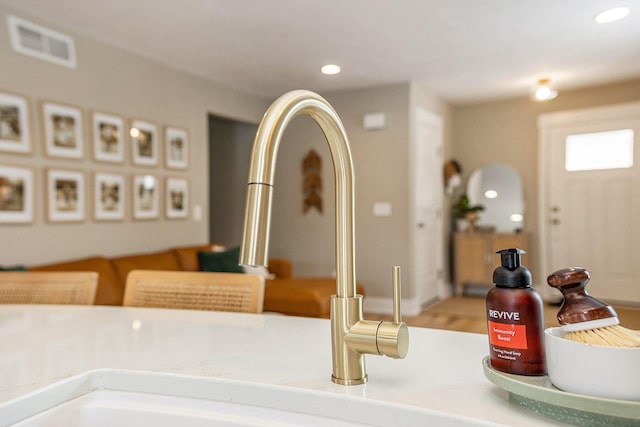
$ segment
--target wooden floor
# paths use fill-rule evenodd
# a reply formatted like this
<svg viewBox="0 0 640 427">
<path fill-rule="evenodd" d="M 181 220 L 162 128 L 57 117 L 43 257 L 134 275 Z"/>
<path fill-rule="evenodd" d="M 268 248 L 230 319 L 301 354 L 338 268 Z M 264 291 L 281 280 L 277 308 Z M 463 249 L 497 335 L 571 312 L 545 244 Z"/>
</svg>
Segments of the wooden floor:
<svg viewBox="0 0 640 427">
<path fill-rule="evenodd" d="M 485 298 L 472 296 L 456 296 L 437 303 L 429 307 L 417 316 L 403 316 L 403 320 L 410 326 L 487 334 Z M 629 307 L 617 305 L 613 305 L 623 326 L 640 331 L 640 307 Z M 544 310 L 545 322 L 545 327 L 559 326 L 556 317 L 559 307 L 545 304 Z M 373 314 L 365 318 L 380 318 L 381 316 Z M 383 316 L 382 320 L 391 320 L 393 316 Z"/>
</svg>

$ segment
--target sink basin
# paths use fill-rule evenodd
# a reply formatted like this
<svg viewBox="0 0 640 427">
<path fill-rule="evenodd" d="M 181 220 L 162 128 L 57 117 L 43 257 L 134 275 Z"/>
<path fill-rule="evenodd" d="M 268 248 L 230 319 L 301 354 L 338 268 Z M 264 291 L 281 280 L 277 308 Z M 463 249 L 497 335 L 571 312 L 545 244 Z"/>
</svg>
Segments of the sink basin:
<svg viewBox="0 0 640 427">
<path fill-rule="evenodd" d="M 57 382 L 16 399 L 0 404 L 0 426 L 31 427 L 41 426 L 96 427 L 122 425 L 141 427 L 190 426 L 288 426 L 295 425 L 314 426 L 401 425 L 466 426 L 472 425 L 485 426 L 494 424 L 446 413 L 335 393 L 224 379 L 164 373 L 116 370 L 95 370 Z"/>
</svg>

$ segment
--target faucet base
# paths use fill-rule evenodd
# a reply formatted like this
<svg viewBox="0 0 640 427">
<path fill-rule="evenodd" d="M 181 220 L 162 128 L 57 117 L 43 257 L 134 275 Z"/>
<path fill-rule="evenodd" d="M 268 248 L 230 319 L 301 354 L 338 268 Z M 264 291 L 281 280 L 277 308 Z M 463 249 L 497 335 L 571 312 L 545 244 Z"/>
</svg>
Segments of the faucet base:
<svg viewBox="0 0 640 427">
<path fill-rule="evenodd" d="M 367 381 L 367 376 L 365 366 L 364 354 L 348 345 L 346 338 L 349 334 L 352 326 L 359 322 L 362 318 L 362 296 L 358 295 L 352 298 L 341 298 L 334 295 L 331 298 L 332 357 L 333 363 L 332 382 L 343 385 L 353 385 L 362 384 Z"/>
<path fill-rule="evenodd" d="M 331 380 L 335 383 L 341 385 L 349 386 L 354 385 L 359 385 L 364 384 L 368 381 L 368 377 L 366 374 L 363 378 L 357 379 L 348 379 L 338 378 L 332 375 Z"/>
</svg>

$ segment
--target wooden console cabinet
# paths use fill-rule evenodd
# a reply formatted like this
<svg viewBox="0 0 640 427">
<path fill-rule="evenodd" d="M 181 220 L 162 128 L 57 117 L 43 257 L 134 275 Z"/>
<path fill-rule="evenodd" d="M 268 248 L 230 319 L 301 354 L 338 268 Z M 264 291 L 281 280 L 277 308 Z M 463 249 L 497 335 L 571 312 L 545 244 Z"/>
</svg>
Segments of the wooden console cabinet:
<svg viewBox="0 0 640 427">
<path fill-rule="evenodd" d="M 465 285 L 493 286 L 493 270 L 500 265 L 500 257 L 495 253 L 501 249 L 516 248 L 527 250 L 528 246 L 527 235 L 523 233 L 492 233 L 470 232 L 455 232 L 453 242 L 453 272 L 457 295 L 462 295 Z"/>
</svg>

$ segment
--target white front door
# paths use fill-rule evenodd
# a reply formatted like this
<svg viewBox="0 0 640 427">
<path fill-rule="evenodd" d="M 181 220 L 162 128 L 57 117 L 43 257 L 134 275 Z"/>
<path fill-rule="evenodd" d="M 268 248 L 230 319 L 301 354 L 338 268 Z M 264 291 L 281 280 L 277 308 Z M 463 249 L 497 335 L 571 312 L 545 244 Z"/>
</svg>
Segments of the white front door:
<svg viewBox="0 0 640 427">
<path fill-rule="evenodd" d="M 415 282 L 416 298 L 418 305 L 426 302 L 443 296 L 443 239 L 442 208 L 443 201 L 442 154 L 442 144 L 443 134 L 441 118 L 425 110 L 418 108 L 416 112 L 416 129 L 413 153 L 411 161 L 413 165 L 414 211 L 412 228 L 413 246 L 413 278 Z"/>
<path fill-rule="evenodd" d="M 544 269 L 543 277 L 560 268 L 575 266 L 587 268 L 592 276 L 587 289 L 594 297 L 612 301 L 640 302 L 640 250 L 635 246 L 640 239 L 640 148 L 636 145 L 640 134 L 640 104 L 637 111 L 624 107 L 612 107 L 580 112 L 548 114 L 541 118 L 543 153 L 542 159 L 541 248 Z M 591 157 L 585 154 L 590 150 L 594 150 Z"/>
</svg>

